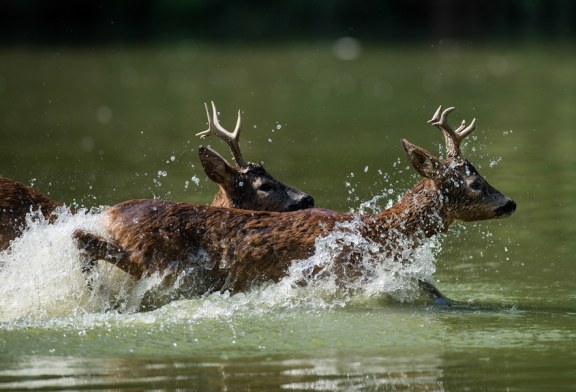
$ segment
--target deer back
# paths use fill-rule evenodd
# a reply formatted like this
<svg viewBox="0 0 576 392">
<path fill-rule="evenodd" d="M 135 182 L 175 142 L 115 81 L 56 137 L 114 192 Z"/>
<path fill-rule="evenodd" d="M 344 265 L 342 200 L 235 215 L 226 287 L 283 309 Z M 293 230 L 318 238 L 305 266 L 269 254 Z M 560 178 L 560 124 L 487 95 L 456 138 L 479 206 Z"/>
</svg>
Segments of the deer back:
<svg viewBox="0 0 576 392">
<path fill-rule="evenodd" d="M 126 253 L 121 260 L 114 260 L 116 265 L 138 278 L 156 272 L 165 273 L 195 270 L 201 270 L 209 275 L 213 286 L 220 282 L 216 289 L 228 288 L 234 290 L 246 289 L 251 284 L 280 279 L 294 259 L 303 259 L 313 254 L 316 238 L 331 231 L 336 222 L 352 218 L 349 214 L 319 209 L 310 209 L 284 213 L 259 211 L 249 211 L 158 200 L 131 200 L 109 208 L 106 212 L 106 230 L 109 243 L 117 244 Z M 75 235 L 77 239 L 83 239 L 84 233 L 79 231 Z"/>
</svg>

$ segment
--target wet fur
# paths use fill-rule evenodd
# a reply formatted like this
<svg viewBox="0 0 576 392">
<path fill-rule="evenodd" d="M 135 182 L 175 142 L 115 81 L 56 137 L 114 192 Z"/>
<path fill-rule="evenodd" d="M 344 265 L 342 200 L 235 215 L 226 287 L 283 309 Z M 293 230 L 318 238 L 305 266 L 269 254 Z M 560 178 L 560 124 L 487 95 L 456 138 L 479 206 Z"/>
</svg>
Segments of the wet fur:
<svg viewBox="0 0 576 392">
<path fill-rule="evenodd" d="M 12 240 L 19 236 L 25 228 L 26 224 L 25 218 L 28 213 L 38 211 L 46 219 L 51 222 L 56 218 L 54 210 L 63 204 L 33 189 L 29 186 L 7 178 L 0 178 L 0 250 L 6 249 Z"/>
</svg>

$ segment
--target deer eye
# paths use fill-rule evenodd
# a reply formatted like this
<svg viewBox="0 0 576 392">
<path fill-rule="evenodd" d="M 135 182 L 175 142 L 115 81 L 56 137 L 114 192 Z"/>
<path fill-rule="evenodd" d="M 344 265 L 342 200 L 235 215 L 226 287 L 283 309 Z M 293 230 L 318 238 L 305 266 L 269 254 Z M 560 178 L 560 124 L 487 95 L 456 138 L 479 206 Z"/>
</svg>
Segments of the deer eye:
<svg viewBox="0 0 576 392">
<path fill-rule="evenodd" d="M 272 184 L 268 183 L 262 183 L 264 184 L 260 185 L 259 190 L 265 192 L 269 192 L 274 190 L 274 186 Z"/>
<path fill-rule="evenodd" d="M 481 180 L 476 179 L 469 184 L 469 188 L 473 190 L 474 191 L 478 191 L 482 190 L 483 185 Z"/>
</svg>

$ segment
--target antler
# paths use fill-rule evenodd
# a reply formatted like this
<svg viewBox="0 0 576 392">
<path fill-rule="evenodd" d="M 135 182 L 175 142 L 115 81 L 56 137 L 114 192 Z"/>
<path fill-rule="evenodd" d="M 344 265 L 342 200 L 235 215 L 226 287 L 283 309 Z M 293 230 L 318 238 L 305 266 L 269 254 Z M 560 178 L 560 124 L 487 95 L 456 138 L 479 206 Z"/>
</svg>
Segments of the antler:
<svg viewBox="0 0 576 392">
<path fill-rule="evenodd" d="M 428 122 L 440 129 L 444 136 L 446 142 L 447 154 L 448 158 L 463 158 L 460 149 L 460 145 L 463 139 L 471 133 L 475 128 L 476 117 L 473 119 L 467 127 L 465 119 L 456 130 L 453 130 L 447 121 L 448 114 L 454 110 L 454 107 L 445 108 L 442 112 L 442 106 L 440 106 L 432 117 Z"/>
<path fill-rule="evenodd" d="M 244 168 L 248 167 L 247 163 L 243 159 L 239 145 L 239 139 L 241 127 L 241 113 L 239 109 L 236 126 L 234 132 L 229 132 L 220 125 L 215 105 L 213 101 L 211 101 L 212 111 L 212 117 L 211 117 L 208 106 L 205 102 L 205 106 L 208 120 L 208 130 L 195 134 L 203 138 L 210 135 L 219 137 L 227 143 L 233 155 L 234 160 L 240 168 Z"/>
</svg>

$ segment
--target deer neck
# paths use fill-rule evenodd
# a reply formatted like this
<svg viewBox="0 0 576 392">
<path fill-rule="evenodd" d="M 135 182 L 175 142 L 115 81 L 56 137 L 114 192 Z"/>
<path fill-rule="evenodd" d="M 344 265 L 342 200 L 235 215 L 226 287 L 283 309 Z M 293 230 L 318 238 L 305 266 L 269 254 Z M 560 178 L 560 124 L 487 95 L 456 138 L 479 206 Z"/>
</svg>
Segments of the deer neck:
<svg viewBox="0 0 576 392">
<path fill-rule="evenodd" d="M 233 206 L 230 200 L 227 196 L 225 191 L 220 187 L 219 188 L 217 192 L 214 196 L 211 206 L 216 207 L 233 208 Z"/>
<path fill-rule="evenodd" d="M 367 230 L 367 235 L 377 242 L 386 242 L 392 233 L 415 239 L 422 238 L 428 238 L 445 231 L 452 222 L 444 210 L 441 194 L 432 180 L 423 179 L 411 189 L 393 206 L 376 215 L 368 215 L 363 217 Z"/>
</svg>

